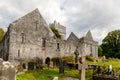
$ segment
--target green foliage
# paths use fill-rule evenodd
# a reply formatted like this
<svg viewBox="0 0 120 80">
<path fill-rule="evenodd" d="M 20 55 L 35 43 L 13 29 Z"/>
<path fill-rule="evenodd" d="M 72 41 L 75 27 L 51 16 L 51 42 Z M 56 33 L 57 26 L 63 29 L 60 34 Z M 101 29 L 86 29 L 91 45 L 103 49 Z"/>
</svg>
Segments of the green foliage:
<svg viewBox="0 0 120 80">
<path fill-rule="evenodd" d="M 86 70 L 85 77 L 87 78 L 84 80 L 92 80 L 92 78 L 93 70 L 88 70 L 90 69 Z"/>
<path fill-rule="evenodd" d="M 59 62 L 59 57 L 53 57 L 51 60 L 54 62 Z"/>
<path fill-rule="evenodd" d="M 65 69 L 65 75 L 71 77 L 78 78 L 79 74 L 79 71 L 78 70 L 70 69 Z"/>
<path fill-rule="evenodd" d="M 116 53 L 115 56 L 116 57 L 120 59 L 120 51 Z"/>
<path fill-rule="evenodd" d="M 72 56 L 66 56 L 61 58 L 66 61 L 68 63 L 74 63 L 75 62 L 75 58 Z"/>
<path fill-rule="evenodd" d="M 1 28 L 0 29 L 0 42 L 1 42 L 5 34 L 4 30 Z"/>
<path fill-rule="evenodd" d="M 98 48 L 98 56 L 102 56 L 103 55 L 102 52 L 103 51 L 100 45 Z"/>
<path fill-rule="evenodd" d="M 119 51 L 120 53 L 120 30 L 115 30 L 110 32 L 109 32 L 107 36 L 103 39 L 102 44 L 103 45 L 101 45 L 103 50 L 103 54 L 107 57 L 113 57 L 120 58 L 120 57 L 116 55 L 120 55 Z"/>
<path fill-rule="evenodd" d="M 54 33 L 57 38 L 61 39 L 61 35 L 59 33 L 57 29 L 56 30 L 54 26 L 50 26 L 51 29 L 53 33 Z"/>
<path fill-rule="evenodd" d="M 104 64 L 103 64 L 100 66 L 102 71 L 107 71 L 108 70 L 108 66 L 110 65 Z"/>
<path fill-rule="evenodd" d="M 87 55 L 86 58 L 86 60 L 94 62 L 95 60 L 95 58 L 89 55 Z"/>
<path fill-rule="evenodd" d="M 59 57 L 54 57 L 51 59 L 53 62 L 54 67 L 57 66 L 58 66 L 59 62 Z"/>
</svg>

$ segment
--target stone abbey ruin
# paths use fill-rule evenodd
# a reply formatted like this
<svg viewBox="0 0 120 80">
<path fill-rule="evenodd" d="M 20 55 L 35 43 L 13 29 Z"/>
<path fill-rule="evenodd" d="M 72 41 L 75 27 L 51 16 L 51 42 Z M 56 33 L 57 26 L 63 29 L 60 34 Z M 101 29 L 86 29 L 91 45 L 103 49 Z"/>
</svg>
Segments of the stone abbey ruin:
<svg viewBox="0 0 120 80">
<path fill-rule="evenodd" d="M 79 38 L 72 32 L 71 33 L 67 39 L 65 39 L 66 37 L 66 27 L 65 27 L 60 24 L 56 22 L 50 24 L 56 28 L 61 36 L 61 39 L 57 38 L 50 28 L 50 25 L 48 25 L 40 13 L 38 9 L 36 9 L 31 12 L 15 21 L 10 24 L 4 38 L 0 44 L 0 58 L 2 58 L 7 61 L 14 60 L 20 60 L 18 59 L 26 60 L 26 61 L 34 58 L 35 57 L 39 57 L 43 59 L 44 60 L 49 57 L 50 58 L 54 57 L 71 56 L 75 56 L 74 53 L 77 49 L 80 55 L 78 56 L 85 55 L 90 55 L 94 57 L 98 57 L 98 42 L 94 41 L 92 37 L 92 35 L 90 31 L 87 32 L 86 36 Z"/>
</svg>

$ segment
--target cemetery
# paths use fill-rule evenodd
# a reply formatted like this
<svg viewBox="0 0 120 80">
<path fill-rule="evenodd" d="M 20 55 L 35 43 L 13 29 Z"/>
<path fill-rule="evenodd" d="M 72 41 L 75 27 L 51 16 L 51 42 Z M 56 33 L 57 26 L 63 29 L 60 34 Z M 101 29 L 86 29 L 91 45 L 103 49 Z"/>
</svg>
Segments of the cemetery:
<svg viewBox="0 0 120 80">
<path fill-rule="evenodd" d="M 54 80 L 54 77 L 58 77 L 58 80 L 65 80 L 67 77 L 74 78 L 77 80 L 84 80 L 82 79 L 87 80 L 120 80 L 120 61 L 114 61 L 114 59 L 111 61 L 112 60 L 106 61 L 103 63 L 102 61 L 100 62 L 101 61 L 97 62 L 91 62 L 87 60 L 86 61 L 86 62 L 88 65 L 85 70 L 83 67 L 83 71 L 85 71 L 85 73 L 81 71 L 78 69 L 77 70 L 75 65 L 74 68 L 69 68 L 67 65 L 67 63 L 65 63 L 63 71 L 61 68 L 61 65 L 63 67 L 63 63 L 62 65 L 60 63 L 60 67 L 59 65 L 53 68 L 48 68 L 48 66 L 44 66 L 42 70 L 38 72 L 38 71 L 35 70 L 37 69 L 31 70 L 29 72 L 29 70 L 22 74 L 18 74 L 17 77 L 18 80 L 26 79 L 27 78 L 28 80 L 30 75 L 32 79 L 33 77 L 33 80 L 41 79 L 44 80 Z M 111 68 L 110 64 L 111 66 L 112 64 L 112 70 Z M 62 72 L 62 76 L 61 74 Z M 83 78 L 80 78 L 81 77 Z"/>
<path fill-rule="evenodd" d="M 10 24 L 8 30 L 0 43 L 0 80 L 120 80 L 120 35 L 120 31 L 118 30 L 117 30 L 113 33 L 118 33 L 116 37 L 116 40 L 113 40 L 114 36 L 111 39 L 112 33 L 111 31 L 107 36 L 106 36 L 101 45 L 98 45 L 98 42 L 93 40 L 93 38 L 90 30 L 88 31 L 86 35 L 80 38 L 78 38 L 72 31 L 71 33 L 67 39 L 65 39 L 66 35 L 66 27 L 63 26 L 55 21 L 52 24 L 48 25 L 40 13 L 38 9 L 36 9 Z M 32 26 L 35 26 L 34 31 Z M 111 44 L 114 43 L 116 44 Z"/>
<path fill-rule="evenodd" d="M 44 64 L 41 59 L 40 59 L 36 57 L 35 60 L 31 60 L 30 62 L 22 62 L 17 66 L 13 66 L 13 64 L 9 62 L 3 61 L 1 58 L 0 62 L 1 66 L 0 71 L 1 72 L 0 77 L 1 80 L 5 79 L 6 80 L 38 80 L 67 80 L 67 78 L 71 79 L 72 80 L 104 80 L 120 80 L 120 61 L 117 59 L 107 59 L 103 62 L 102 60 L 97 62 L 97 61 L 94 62 L 89 60 L 87 56 L 87 59 L 85 56 L 82 60 L 82 61 L 77 60 L 78 61 L 78 65 L 74 65 L 76 64 L 76 59 L 74 60 L 75 62 L 70 64 L 69 62 L 63 60 L 66 60 L 62 58 L 60 58 L 58 64 L 56 61 L 55 63 L 55 59 L 56 59 L 57 62 L 57 58 L 54 58 L 54 66 L 52 62 L 52 60 L 48 66 L 48 64 Z M 81 60 L 81 58 L 79 59 Z M 86 60 L 84 59 L 86 58 Z M 72 69 L 71 67 L 72 65 Z"/>
<path fill-rule="evenodd" d="M 0 60 L 0 80 L 120 80 L 120 60 L 116 58 L 110 58 L 106 59 L 105 56 L 99 57 L 97 59 L 89 55 L 85 56 L 78 57 L 79 55 L 79 51 L 78 53 L 77 48 L 74 53 L 75 56 L 58 57 L 54 57 L 51 59 L 47 58 L 44 64 L 43 59 L 39 58 L 40 57 L 35 57 L 35 58 L 28 61 L 22 60 L 23 59 L 18 59 L 19 62 L 13 62 L 15 61 L 9 62 L 11 61 L 4 61 L 1 57 Z"/>
</svg>

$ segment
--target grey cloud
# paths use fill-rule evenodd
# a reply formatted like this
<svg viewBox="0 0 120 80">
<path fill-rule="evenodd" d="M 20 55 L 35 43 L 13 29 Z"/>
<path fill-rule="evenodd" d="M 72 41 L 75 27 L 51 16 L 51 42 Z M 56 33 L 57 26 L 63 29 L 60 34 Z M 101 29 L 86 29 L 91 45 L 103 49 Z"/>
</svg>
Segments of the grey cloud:
<svg viewBox="0 0 120 80">
<path fill-rule="evenodd" d="M 120 2 L 119 0 L 107 0 L 103 1 L 99 0 L 16 0 L 2 0 L 0 4 L 0 26 L 6 26 L 11 22 L 15 20 L 29 12 L 38 7 L 41 13 L 48 23 L 50 23 L 54 21 L 52 20 L 56 20 L 62 24 L 67 27 L 67 36 L 68 36 L 70 32 L 74 32 L 78 37 L 82 36 L 86 34 L 88 30 L 91 30 L 93 34 L 94 39 L 100 42 L 101 42 L 104 37 L 106 36 L 109 31 L 116 29 L 120 29 L 119 27 L 120 23 Z"/>
</svg>

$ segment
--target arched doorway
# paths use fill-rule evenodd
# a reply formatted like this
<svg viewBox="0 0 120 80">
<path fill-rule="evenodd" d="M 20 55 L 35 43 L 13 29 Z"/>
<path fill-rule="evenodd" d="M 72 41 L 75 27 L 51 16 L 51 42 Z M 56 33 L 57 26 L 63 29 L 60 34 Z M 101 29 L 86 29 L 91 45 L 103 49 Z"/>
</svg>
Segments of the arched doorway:
<svg viewBox="0 0 120 80">
<path fill-rule="evenodd" d="M 46 63 L 49 68 L 50 65 L 50 58 L 48 56 L 45 60 L 45 65 Z"/>
</svg>

